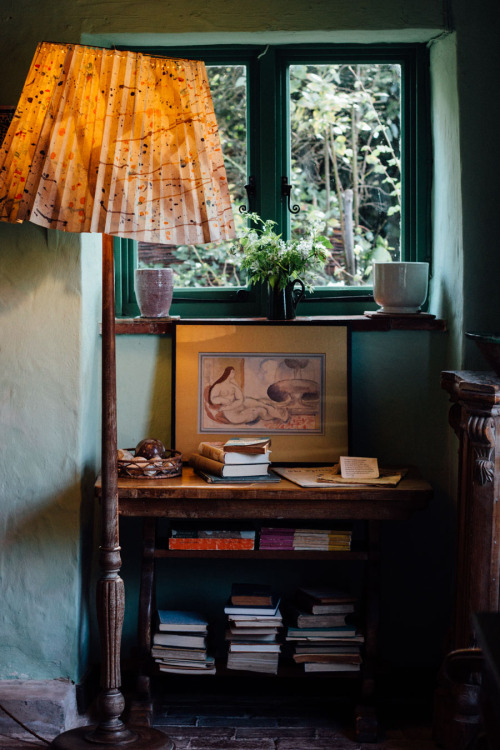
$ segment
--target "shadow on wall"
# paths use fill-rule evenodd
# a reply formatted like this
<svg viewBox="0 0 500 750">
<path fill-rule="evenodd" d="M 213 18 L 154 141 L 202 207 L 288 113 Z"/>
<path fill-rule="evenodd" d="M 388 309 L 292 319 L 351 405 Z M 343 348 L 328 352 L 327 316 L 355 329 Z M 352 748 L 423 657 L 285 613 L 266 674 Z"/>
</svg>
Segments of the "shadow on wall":
<svg viewBox="0 0 500 750">
<path fill-rule="evenodd" d="M 2 668 L 0 679 L 46 679 L 64 677 L 76 680 L 86 665 L 91 640 L 94 649 L 95 628 L 89 616 L 92 607 L 89 597 L 94 567 L 95 504 L 92 492 L 94 472 L 88 468 L 80 485 L 76 482 L 54 496 L 36 499 L 36 509 L 17 507 L 14 512 L 4 514 L 2 538 L 0 542 L 0 579 L 2 583 L 2 617 L 0 621 L 0 661 Z"/>
<path fill-rule="evenodd" d="M 433 288 L 433 310 L 439 310 L 439 316 L 446 320 L 447 329 L 446 346 L 446 354 L 444 358 L 444 367 L 447 369 L 460 369 L 463 364 L 464 349 L 465 343 L 463 328 L 463 311 L 461 306 L 457 307 L 457 301 L 453 299 L 451 295 L 453 291 L 448 284 L 446 278 L 440 278 L 439 283 L 435 282 Z"/>
<path fill-rule="evenodd" d="M 80 526 L 80 609 L 78 655 L 79 672 L 80 676 L 100 659 L 99 642 L 99 637 L 96 614 L 96 583 L 100 573 L 99 560 L 100 519 L 101 521 L 100 504 L 95 500 L 94 487 L 96 478 L 94 465 L 88 464 L 83 470 L 81 485 Z"/>
<path fill-rule="evenodd" d="M 4 223 L 0 224 L 0 240 L 2 251 L 2 263 L 0 267 L 0 314 L 14 310 L 22 305 L 23 301 L 35 292 L 45 278 L 49 276 L 65 283 L 65 289 L 67 293 L 80 291 L 67 282 L 69 278 L 73 278 L 73 274 L 68 275 L 67 256 L 74 259 L 75 270 L 79 264 L 80 242 L 79 235 L 59 232 L 55 230 L 48 230 L 26 221 L 22 226 Z M 61 263 L 62 255 L 66 259 Z"/>
</svg>

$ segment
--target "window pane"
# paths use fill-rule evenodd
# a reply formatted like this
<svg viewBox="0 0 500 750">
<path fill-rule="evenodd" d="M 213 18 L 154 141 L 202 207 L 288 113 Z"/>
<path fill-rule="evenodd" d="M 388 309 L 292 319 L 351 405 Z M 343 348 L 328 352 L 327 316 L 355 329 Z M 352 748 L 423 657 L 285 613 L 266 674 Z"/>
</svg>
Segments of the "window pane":
<svg viewBox="0 0 500 750">
<path fill-rule="evenodd" d="M 247 84 L 246 67 L 242 65 L 207 65 L 207 71 L 215 112 L 217 119 L 237 233 L 246 220 L 239 212 L 239 206 L 246 203 L 246 194 L 244 188 L 247 178 Z M 233 263 L 228 261 L 228 248 L 231 242 L 191 246 L 168 246 L 149 243 L 139 243 L 139 267 L 170 267 L 175 271 L 174 283 L 176 287 L 201 287 L 240 286 L 246 283 Z"/>
<path fill-rule="evenodd" d="M 373 260 L 396 260 L 400 259 L 401 197 L 400 139 L 400 94 L 401 66 L 392 64 L 307 64 L 290 66 L 291 182 L 293 186 L 293 203 L 300 203 L 301 213 L 292 218 L 292 237 L 297 237 L 314 221 L 318 222 L 321 233 L 327 235 L 333 247 L 332 260 L 322 276 L 313 279 L 316 286 L 360 285 L 370 283 Z"/>
</svg>

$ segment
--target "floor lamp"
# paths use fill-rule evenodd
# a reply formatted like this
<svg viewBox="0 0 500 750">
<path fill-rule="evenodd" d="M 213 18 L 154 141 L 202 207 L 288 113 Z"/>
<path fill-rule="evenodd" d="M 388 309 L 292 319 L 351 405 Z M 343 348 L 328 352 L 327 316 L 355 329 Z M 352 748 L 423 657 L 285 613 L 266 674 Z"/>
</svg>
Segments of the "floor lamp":
<svg viewBox="0 0 500 750">
<path fill-rule="evenodd" d="M 103 238 L 102 397 L 102 523 L 100 553 L 101 576 L 97 588 L 97 607 L 101 645 L 101 687 L 98 726 L 73 729 L 54 738 L 53 748 L 104 748 L 119 747 L 167 750 L 174 745 L 164 733 L 148 727 L 127 727 L 120 718 L 125 706 L 121 692 L 120 647 L 124 608 L 124 586 L 119 574 L 121 564 L 118 528 L 116 383 L 113 236 L 172 245 L 213 242 L 234 238 L 234 226 L 217 127 L 204 64 L 197 61 L 160 58 L 135 53 L 45 42 L 38 46 L 11 125 L 0 150 L 0 220 L 14 223 L 28 220 L 47 228 L 73 232 L 98 232 Z"/>
</svg>

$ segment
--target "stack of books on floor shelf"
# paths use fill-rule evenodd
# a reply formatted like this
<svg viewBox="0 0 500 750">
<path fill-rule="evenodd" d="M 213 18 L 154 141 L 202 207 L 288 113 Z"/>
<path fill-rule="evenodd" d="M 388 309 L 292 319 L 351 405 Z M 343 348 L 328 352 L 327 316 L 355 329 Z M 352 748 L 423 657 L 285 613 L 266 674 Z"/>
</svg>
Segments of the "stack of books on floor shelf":
<svg viewBox="0 0 500 750">
<path fill-rule="evenodd" d="M 270 458 L 270 438 L 234 438 L 224 442 L 201 442 L 197 452 L 190 457 L 190 462 L 196 473 L 208 482 L 214 483 L 218 482 L 279 481 L 279 477 L 273 474 L 269 474 Z"/>
<path fill-rule="evenodd" d="M 278 670 L 278 663 L 281 646 L 278 636 L 283 621 L 279 608 L 280 599 L 267 585 L 255 584 L 240 584 L 234 583 L 232 587 L 230 599 L 224 610 L 227 617 L 226 641 L 228 642 L 228 654 L 227 665 L 228 669 L 276 674 Z"/>
<path fill-rule="evenodd" d="M 364 638 L 358 631 L 354 624 L 350 624 L 355 610 L 355 598 L 341 591 L 332 588 L 322 587 L 313 588 L 302 587 L 297 590 L 294 601 L 289 605 L 287 613 L 287 628 L 286 641 L 293 647 L 293 658 L 296 663 L 303 664 L 305 672 L 359 672 L 362 661 L 361 648 Z"/>
<path fill-rule="evenodd" d="M 173 673 L 198 675 L 203 674 L 216 674 L 214 657 L 208 655 L 206 642 L 208 630 L 208 622 L 202 614 L 190 611 L 160 609 L 157 613 L 158 628 L 153 637 L 152 656 L 157 664 L 160 671 Z"/>
<path fill-rule="evenodd" d="M 255 531 L 251 530 L 207 530 L 185 529 L 173 529 L 168 540 L 169 550 L 253 550 L 255 547 Z"/>
<path fill-rule="evenodd" d="M 289 528 L 263 527 L 260 532 L 259 549 L 264 550 L 302 550 L 325 551 L 350 551 L 352 531 L 348 529 L 328 529 L 324 530 L 300 528 Z"/>
</svg>

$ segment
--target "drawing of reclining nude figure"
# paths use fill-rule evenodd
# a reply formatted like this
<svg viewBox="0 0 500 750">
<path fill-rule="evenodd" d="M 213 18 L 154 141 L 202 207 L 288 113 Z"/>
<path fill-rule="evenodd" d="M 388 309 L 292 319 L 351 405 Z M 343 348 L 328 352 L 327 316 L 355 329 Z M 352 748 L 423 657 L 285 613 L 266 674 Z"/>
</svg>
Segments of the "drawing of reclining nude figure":
<svg viewBox="0 0 500 750">
<path fill-rule="evenodd" d="M 206 383 L 203 393 L 205 414 L 212 420 L 219 424 L 238 425 L 242 427 L 264 426 L 279 430 L 288 429 L 301 430 L 318 428 L 318 420 L 320 396 L 320 387 L 317 379 L 313 380 L 303 376 L 302 370 L 312 363 L 307 359 L 246 356 L 238 362 L 237 366 L 226 365 L 220 375 L 214 379 L 216 373 L 221 371 L 221 361 L 218 367 L 209 366 L 209 370 L 213 372 L 212 380 Z"/>
</svg>

